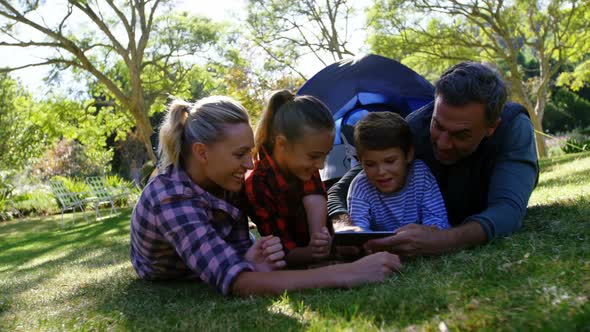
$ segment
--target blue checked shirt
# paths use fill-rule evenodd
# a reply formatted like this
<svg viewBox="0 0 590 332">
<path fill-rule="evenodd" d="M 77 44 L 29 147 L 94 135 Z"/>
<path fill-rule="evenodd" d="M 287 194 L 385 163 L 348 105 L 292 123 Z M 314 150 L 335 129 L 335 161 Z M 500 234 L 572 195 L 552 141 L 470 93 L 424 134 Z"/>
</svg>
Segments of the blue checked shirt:
<svg viewBox="0 0 590 332">
<path fill-rule="evenodd" d="M 248 225 L 244 214 L 231 203 L 238 203 L 230 197 L 226 200 L 219 199 L 192 182 L 183 169 L 171 166 L 152 180 L 143 191 L 132 215 L 131 224 L 131 262 L 139 277 L 149 280 L 157 280 L 190 278 L 199 279 L 213 286 L 224 295 L 229 295 L 233 281 L 242 271 L 254 271 L 253 266 L 244 259 L 244 255 L 252 243 L 249 237 Z"/>
</svg>

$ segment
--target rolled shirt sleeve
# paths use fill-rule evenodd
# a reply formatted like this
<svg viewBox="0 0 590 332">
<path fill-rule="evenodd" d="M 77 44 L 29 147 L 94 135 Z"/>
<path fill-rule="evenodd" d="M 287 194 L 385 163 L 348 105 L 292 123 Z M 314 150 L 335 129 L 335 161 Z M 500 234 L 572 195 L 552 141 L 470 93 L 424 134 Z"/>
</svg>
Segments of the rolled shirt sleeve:
<svg viewBox="0 0 590 332">
<path fill-rule="evenodd" d="M 436 180 L 430 171 L 429 171 L 425 165 L 424 180 L 422 190 L 423 194 L 421 198 L 420 207 L 420 214 L 422 218 L 421 222 L 425 225 L 434 226 L 440 229 L 447 229 L 451 228 L 448 219 L 445 205 Z"/>
<path fill-rule="evenodd" d="M 482 212 L 466 218 L 464 222 L 471 221 L 478 222 L 483 228 L 489 241 L 496 238 L 509 235 L 517 231 L 521 228 L 529 198 L 536 184 L 539 170 L 537 161 L 536 148 L 532 123 L 524 114 L 520 114 L 510 122 L 512 123 L 500 129 L 505 133 L 497 133 L 502 139 L 499 143 L 499 154 L 491 176 L 488 194 L 487 208 Z"/>
</svg>

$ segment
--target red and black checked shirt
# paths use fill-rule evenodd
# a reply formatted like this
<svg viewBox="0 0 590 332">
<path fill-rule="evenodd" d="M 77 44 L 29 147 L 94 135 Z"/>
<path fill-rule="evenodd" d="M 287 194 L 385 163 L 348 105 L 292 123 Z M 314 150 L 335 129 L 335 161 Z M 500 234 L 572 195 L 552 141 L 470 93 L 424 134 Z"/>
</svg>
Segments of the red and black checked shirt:
<svg viewBox="0 0 590 332">
<path fill-rule="evenodd" d="M 274 235 L 280 238 L 284 249 L 288 251 L 298 247 L 304 247 L 309 244 L 310 238 L 307 219 L 302 200 L 304 196 L 317 194 L 326 196 L 326 191 L 324 185 L 320 178 L 319 171 L 314 174 L 310 180 L 303 182 L 299 180 L 289 184 L 280 173 L 274 161 L 262 147 L 259 156 L 259 160 L 255 162 L 253 169 L 246 174 L 245 185 L 245 191 L 249 203 L 246 209 L 251 219 L 257 226 L 259 233 L 263 236 Z"/>
</svg>

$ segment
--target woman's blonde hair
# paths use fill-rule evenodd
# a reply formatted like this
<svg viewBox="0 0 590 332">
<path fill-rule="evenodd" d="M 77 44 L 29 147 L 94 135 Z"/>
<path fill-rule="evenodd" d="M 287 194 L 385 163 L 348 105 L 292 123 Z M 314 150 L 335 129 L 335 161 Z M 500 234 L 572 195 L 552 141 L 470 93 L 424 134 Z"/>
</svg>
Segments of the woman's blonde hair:
<svg viewBox="0 0 590 332">
<path fill-rule="evenodd" d="M 158 153 L 160 157 L 159 168 L 163 169 L 171 165 L 177 166 L 184 156 L 189 153 L 194 142 L 200 142 L 206 144 L 212 144 L 225 138 L 224 128 L 228 124 L 249 123 L 249 117 L 244 107 L 231 98 L 222 96 L 212 96 L 204 98 L 193 104 L 178 99 L 173 101 L 169 106 L 165 117 L 160 127 Z"/>
</svg>

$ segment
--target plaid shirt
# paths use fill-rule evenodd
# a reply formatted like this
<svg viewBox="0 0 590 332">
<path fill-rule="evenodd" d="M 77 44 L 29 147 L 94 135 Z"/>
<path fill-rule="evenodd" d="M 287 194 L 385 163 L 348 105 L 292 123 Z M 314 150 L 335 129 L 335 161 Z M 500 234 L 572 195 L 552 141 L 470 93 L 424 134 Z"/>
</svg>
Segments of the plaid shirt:
<svg viewBox="0 0 590 332">
<path fill-rule="evenodd" d="M 252 244 L 249 238 L 248 226 L 244 215 L 233 205 L 212 195 L 193 183 L 184 170 L 176 167 L 170 167 L 154 178 L 145 188 L 133 212 L 131 222 L 131 260 L 137 274 L 143 279 L 152 280 L 187 278 L 199 279 L 215 287 L 224 295 L 228 295 L 233 281 L 242 271 L 253 271 L 253 266 L 242 257 Z"/>
<path fill-rule="evenodd" d="M 326 196 L 326 191 L 324 185 L 320 178 L 319 171 L 314 174 L 310 180 L 304 182 L 298 181 L 289 184 L 280 173 L 272 158 L 262 148 L 259 154 L 259 160 L 255 162 L 254 168 L 246 174 L 245 191 L 249 203 L 246 208 L 251 219 L 257 226 L 260 235 L 273 235 L 279 237 L 285 250 L 291 250 L 297 247 L 304 247 L 308 245 L 310 240 L 307 218 L 303 204 L 302 198 L 307 195 L 319 194 Z"/>
</svg>

